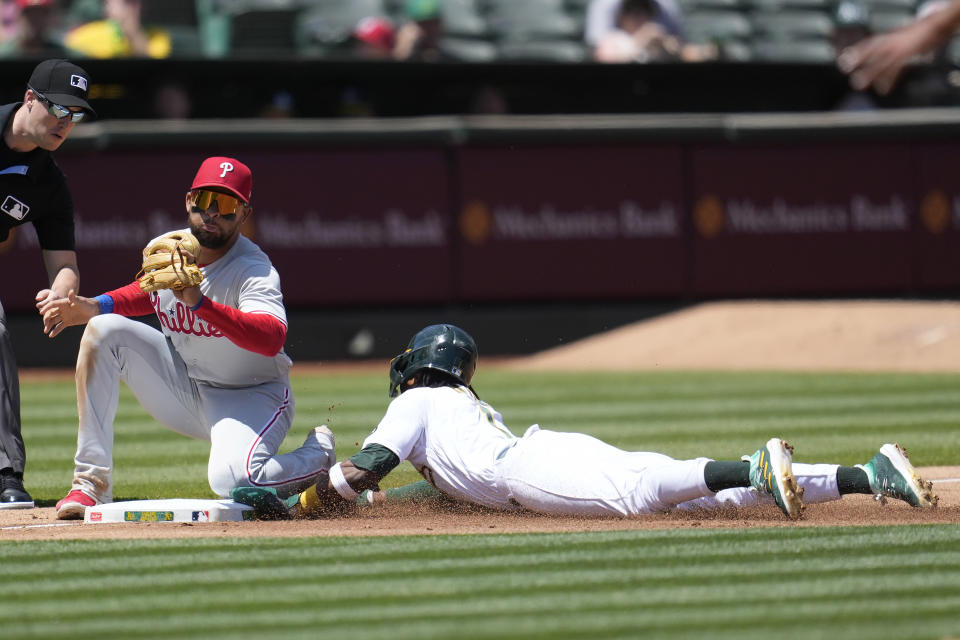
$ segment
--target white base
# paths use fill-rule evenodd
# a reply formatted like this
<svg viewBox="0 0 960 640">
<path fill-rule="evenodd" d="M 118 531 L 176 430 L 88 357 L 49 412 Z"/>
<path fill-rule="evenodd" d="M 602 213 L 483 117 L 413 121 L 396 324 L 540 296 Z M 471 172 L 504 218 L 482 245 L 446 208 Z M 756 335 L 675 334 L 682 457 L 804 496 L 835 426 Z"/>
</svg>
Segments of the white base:
<svg viewBox="0 0 960 640">
<path fill-rule="evenodd" d="M 228 499 L 221 500 L 207 499 L 161 499 L 153 500 L 122 501 L 85 508 L 84 522 L 91 523 L 142 522 L 199 522 L 240 521 L 252 518 L 253 508 Z"/>
</svg>

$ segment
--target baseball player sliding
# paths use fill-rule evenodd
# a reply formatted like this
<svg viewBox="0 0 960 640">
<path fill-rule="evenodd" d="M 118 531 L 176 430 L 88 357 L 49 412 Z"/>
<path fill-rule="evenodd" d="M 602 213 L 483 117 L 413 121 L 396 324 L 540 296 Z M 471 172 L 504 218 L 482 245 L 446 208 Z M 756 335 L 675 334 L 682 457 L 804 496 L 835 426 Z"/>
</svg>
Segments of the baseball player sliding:
<svg viewBox="0 0 960 640">
<path fill-rule="evenodd" d="M 312 484 L 335 460 L 333 436 L 325 426 L 312 430 L 301 447 L 284 455 L 276 455 L 294 417 L 294 402 L 289 383 L 290 360 L 283 350 L 287 327 L 278 274 L 265 254 L 238 230 L 251 214 L 252 175 L 248 167 L 234 158 L 214 157 L 203 160 L 185 200 L 190 228 L 157 238 L 144 252 L 144 277 L 93 299 L 75 295 L 47 309 L 43 319 L 52 337 L 71 325 L 87 324 L 80 344 L 76 372 L 79 420 L 78 444 L 72 490 L 56 504 L 58 519 L 82 518 L 86 507 L 112 501 L 113 431 L 121 378 L 153 418 L 178 433 L 211 442 L 207 479 L 212 490 L 224 498 L 237 486 L 274 487 L 283 495 L 293 494 Z M 156 313 L 161 331 L 130 318 Z"/>
<path fill-rule="evenodd" d="M 395 398 L 377 427 L 365 441 L 360 452 L 320 475 L 317 483 L 297 496 L 282 501 L 272 489 L 238 488 L 231 493 L 236 500 L 249 504 L 263 517 L 311 516 L 341 511 L 352 505 L 400 495 L 425 495 L 421 483 L 379 494 L 378 482 L 402 461 L 408 459 L 431 486 L 450 498 L 502 510 L 524 509 L 545 514 L 585 516 L 631 516 L 679 509 L 776 504 L 790 519 L 801 517 L 804 498 L 809 502 L 833 501 L 848 493 L 877 494 L 904 500 L 917 507 L 933 507 L 937 501 L 930 484 L 919 477 L 899 445 L 886 444 L 870 462 L 854 467 L 824 464 L 792 464 L 792 448 L 779 438 L 772 438 L 746 461 L 676 460 L 658 453 L 623 451 L 585 434 L 548 431 L 533 425 L 518 439 L 503 423 L 501 414 L 478 397 L 471 385 L 477 362 L 477 347 L 466 331 L 451 325 L 430 325 L 415 335 L 406 350 L 392 360 L 390 367 L 390 395 Z"/>
</svg>

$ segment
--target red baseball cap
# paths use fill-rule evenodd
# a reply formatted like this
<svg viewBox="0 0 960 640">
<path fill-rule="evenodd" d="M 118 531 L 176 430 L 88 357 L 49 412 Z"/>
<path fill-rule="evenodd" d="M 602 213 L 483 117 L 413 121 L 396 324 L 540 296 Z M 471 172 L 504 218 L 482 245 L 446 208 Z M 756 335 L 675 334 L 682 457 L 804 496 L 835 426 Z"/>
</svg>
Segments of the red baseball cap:
<svg viewBox="0 0 960 640">
<path fill-rule="evenodd" d="M 392 50 L 395 42 L 395 30 L 393 25 L 387 18 L 376 16 L 364 17 L 359 21 L 354 30 L 354 37 L 372 46 L 385 50 Z"/>
<path fill-rule="evenodd" d="M 207 187 L 222 187 L 237 197 L 245 203 L 250 204 L 252 192 L 252 174 L 249 168 L 238 160 L 227 157 L 210 157 L 203 161 L 192 183 L 191 190 Z"/>
</svg>

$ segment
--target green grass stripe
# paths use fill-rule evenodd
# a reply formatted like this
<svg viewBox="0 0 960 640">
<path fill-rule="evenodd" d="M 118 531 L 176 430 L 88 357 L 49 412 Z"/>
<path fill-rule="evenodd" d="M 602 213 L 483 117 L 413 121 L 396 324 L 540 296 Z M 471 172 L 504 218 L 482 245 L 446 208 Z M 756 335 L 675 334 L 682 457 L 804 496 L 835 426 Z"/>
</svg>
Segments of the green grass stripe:
<svg viewBox="0 0 960 640">
<path fill-rule="evenodd" d="M 945 635 L 957 620 L 956 605 L 960 596 L 960 528 L 953 526 L 867 528 L 663 531 L 378 538 L 269 539 L 22 542 L 0 545 L 0 579 L 18 584 L 17 597 L 0 602 L 0 613 L 14 637 L 245 637 L 258 632 L 275 637 L 308 637 L 308 633 L 361 633 L 363 637 L 628 637 L 632 634 L 763 637 L 774 631 L 793 637 L 821 637 L 840 626 L 850 638 L 885 637 L 894 629 L 900 638 Z M 98 612 L 95 616 L 67 619 L 45 616 L 52 608 L 67 607 Z"/>
</svg>

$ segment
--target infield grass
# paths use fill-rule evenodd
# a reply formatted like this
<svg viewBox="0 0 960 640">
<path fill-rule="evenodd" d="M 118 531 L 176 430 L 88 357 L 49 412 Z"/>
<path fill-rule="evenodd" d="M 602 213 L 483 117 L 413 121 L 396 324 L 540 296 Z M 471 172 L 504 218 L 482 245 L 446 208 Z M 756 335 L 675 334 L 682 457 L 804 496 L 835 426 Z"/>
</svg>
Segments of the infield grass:
<svg viewBox="0 0 960 640">
<path fill-rule="evenodd" d="M 0 638 L 446 638 L 793 638 L 960 638 L 960 525 L 890 527 L 709 529 L 511 535 L 288 539 L 208 539 L 22 542 L 0 541 Z M 702 456 L 734 460 L 776 434 L 796 445 L 796 461 L 851 464 L 868 460 L 884 441 L 901 441 L 919 466 L 960 463 L 960 375 L 683 373 L 545 374 L 481 369 L 474 383 L 479 394 L 499 409 L 516 434 L 535 422 L 546 428 L 587 432 L 625 449 L 659 451 L 680 458 Z M 124 387 L 117 418 L 115 458 L 116 498 L 214 497 L 206 485 L 207 443 L 186 439 L 155 424 Z M 28 455 L 26 484 L 41 505 L 50 506 L 69 489 L 76 438 L 75 392 L 71 381 L 22 384 L 23 423 Z M 294 377 L 298 416 L 284 451 L 297 446 L 308 429 L 325 422 L 335 430 L 341 460 L 355 452 L 387 407 L 386 374 L 352 374 Z M 390 487 L 417 479 L 406 463 L 383 484 Z"/>
<path fill-rule="evenodd" d="M 783 437 L 796 447 L 795 461 L 848 464 L 867 462 L 884 442 L 901 441 L 916 465 L 960 464 L 960 374 L 625 373 L 533 373 L 481 368 L 474 385 L 480 396 L 502 412 L 506 424 L 519 436 L 533 422 L 550 429 L 588 433 L 626 450 L 658 451 L 677 458 L 707 457 L 732 460 L 753 452 L 771 436 Z M 123 385 L 115 429 L 115 499 L 182 497 L 214 497 L 205 483 L 209 444 L 183 437 L 156 424 Z M 355 453 L 382 416 L 388 404 L 386 366 L 383 373 L 293 376 L 297 414 L 283 451 L 297 447 L 309 429 L 323 422 L 336 433 L 338 456 L 342 460 Z M 69 490 L 76 442 L 76 402 L 73 382 L 30 382 L 22 385 L 23 432 L 27 447 L 26 485 L 38 502 L 49 507 Z M 417 479 L 412 467 L 405 464 L 387 478 L 386 487 Z"/>
</svg>

